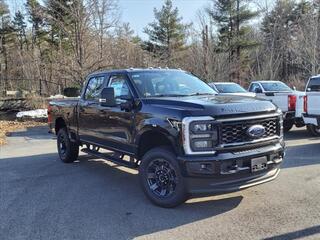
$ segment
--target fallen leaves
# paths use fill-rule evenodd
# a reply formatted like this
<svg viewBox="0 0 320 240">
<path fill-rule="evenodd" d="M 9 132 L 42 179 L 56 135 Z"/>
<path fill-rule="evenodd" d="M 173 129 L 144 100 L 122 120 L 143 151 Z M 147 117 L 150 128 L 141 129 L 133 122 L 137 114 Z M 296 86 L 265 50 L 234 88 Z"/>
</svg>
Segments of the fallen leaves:
<svg viewBox="0 0 320 240">
<path fill-rule="evenodd" d="M 10 135 L 11 132 L 21 129 L 24 129 L 29 127 L 44 126 L 48 124 L 43 122 L 29 121 L 25 121 L 21 122 L 17 121 L 1 121 L 0 119 L 0 145 L 4 145 L 6 142 L 5 138 Z"/>
</svg>

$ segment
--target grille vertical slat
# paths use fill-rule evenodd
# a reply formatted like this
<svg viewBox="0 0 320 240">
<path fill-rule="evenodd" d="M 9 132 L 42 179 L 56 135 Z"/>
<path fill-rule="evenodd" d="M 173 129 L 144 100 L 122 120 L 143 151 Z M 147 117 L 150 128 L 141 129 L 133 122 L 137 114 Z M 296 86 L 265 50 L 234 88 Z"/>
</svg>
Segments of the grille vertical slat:
<svg viewBox="0 0 320 240">
<path fill-rule="evenodd" d="M 268 118 L 266 119 L 245 121 L 245 120 L 233 122 L 230 122 L 222 123 L 221 128 L 221 133 L 220 140 L 222 145 L 239 143 L 246 142 L 254 140 L 248 136 L 247 133 L 248 128 L 252 126 L 257 124 L 261 125 L 265 127 L 265 134 L 261 137 L 256 139 L 270 138 L 279 135 L 279 119 L 277 118 Z"/>
</svg>

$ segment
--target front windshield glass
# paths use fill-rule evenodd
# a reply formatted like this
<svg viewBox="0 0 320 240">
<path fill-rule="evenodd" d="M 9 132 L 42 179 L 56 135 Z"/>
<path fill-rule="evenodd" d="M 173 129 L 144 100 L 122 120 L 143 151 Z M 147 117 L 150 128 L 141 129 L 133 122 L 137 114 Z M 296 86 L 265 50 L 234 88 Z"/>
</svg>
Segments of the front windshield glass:
<svg viewBox="0 0 320 240">
<path fill-rule="evenodd" d="M 154 97 L 177 96 L 186 96 L 199 95 L 216 94 L 216 92 L 208 85 L 195 76 L 185 72 L 181 71 L 163 70 L 157 71 L 148 71 L 134 72 L 130 74 L 131 77 L 137 88 L 142 96 L 147 97 Z"/>
<path fill-rule="evenodd" d="M 290 88 L 285 84 L 281 82 L 271 82 L 269 83 L 261 83 L 265 91 L 274 92 L 290 92 L 293 90 Z"/>
<path fill-rule="evenodd" d="M 247 92 L 246 90 L 239 85 L 237 84 L 217 84 L 215 85 L 217 89 L 220 93 L 243 93 Z"/>
</svg>

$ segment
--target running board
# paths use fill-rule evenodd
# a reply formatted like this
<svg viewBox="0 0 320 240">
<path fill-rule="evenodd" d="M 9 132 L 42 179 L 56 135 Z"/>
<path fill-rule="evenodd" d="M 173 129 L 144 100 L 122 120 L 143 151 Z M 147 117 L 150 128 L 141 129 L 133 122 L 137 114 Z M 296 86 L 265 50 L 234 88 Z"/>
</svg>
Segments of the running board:
<svg viewBox="0 0 320 240">
<path fill-rule="evenodd" d="M 136 169 L 138 166 L 136 163 L 123 160 L 119 158 L 114 157 L 110 154 L 106 153 L 101 153 L 97 151 L 91 150 L 87 148 L 85 148 L 81 150 L 81 151 L 89 155 L 90 155 L 103 159 L 110 161 L 116 164 L 117 164 L 130 168 Z"/>
</svg>

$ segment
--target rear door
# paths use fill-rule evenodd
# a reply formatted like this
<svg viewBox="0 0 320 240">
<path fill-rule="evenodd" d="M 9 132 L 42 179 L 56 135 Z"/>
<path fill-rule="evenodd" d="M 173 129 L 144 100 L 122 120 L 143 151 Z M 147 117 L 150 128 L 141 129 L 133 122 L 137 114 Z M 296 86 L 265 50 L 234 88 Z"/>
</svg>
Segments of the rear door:
<svg viewBox="0 0 320 240">
<path fill-rule="evenodd" d="M 97 142 L 99 130 L 99 125 L 97 121 L 97 115 L 99 115 L 99 105 L 100 107 L 99 100 L 100 94 L 106 83 L 106 77 L 103 75 L 99 75 L 95 76 L 91 76 L 87 82 L 85 90 L 79 102 L 78 113 L 78 117 L 79 135 L 80 139 L 88 142 L 95 143 Z"/>
</svg>

